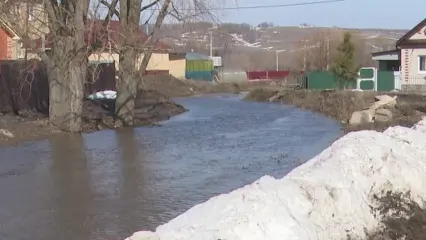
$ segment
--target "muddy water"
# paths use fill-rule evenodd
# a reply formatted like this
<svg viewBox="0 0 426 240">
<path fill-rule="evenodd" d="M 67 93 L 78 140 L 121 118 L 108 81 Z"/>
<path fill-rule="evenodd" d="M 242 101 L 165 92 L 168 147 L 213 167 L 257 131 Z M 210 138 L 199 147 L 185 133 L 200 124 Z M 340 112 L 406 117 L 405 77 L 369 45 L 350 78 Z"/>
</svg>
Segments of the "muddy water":
<svg viewBox="0 0 426 240">
<path fill-rule="evenodd" d="M 241 101 L 238 95 L 177 99 L 191 111 L 165 122 L 162 127 L 145 128 L 117 131 L 105 131 L 83 136 L 71 136 L 24 144 L 17 147 L 0 149 L 0 239 L 47 240 L 122 239 L 137 230 L 153 229 L 156 225 L 166 222 L 196 204 L 204 201 L 211 197 L 243 186 L 266 174 L 280 178 L 295 167 L 323 150 L 341 134 L 337 123 L 319 115 L 286 106 L 263 103 Z"/>
</svg>

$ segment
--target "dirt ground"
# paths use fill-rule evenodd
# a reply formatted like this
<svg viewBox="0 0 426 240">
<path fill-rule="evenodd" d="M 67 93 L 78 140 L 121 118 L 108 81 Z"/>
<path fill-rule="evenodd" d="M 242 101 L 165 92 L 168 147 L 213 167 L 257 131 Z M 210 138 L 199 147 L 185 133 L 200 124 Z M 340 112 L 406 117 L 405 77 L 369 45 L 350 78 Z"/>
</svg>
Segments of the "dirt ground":
<svg viewBox="0 0 426 240">
<path fill-rule="evenodd" d="M 398 95 L 396 108 L 392 109 L 393 117 L 391 121 L 384 123 L 377 122 L 356 126 L 350 126 L 347 124 L 353 112 L 363 110 L 370 106 L 374 101 L 374 96 L 385 93 L 368 92 L 331 91 L 284 90 L 259 88 L 250 92 L 246 98 L 247 100 L 260 101 L 269 101 L 270 98 L 279 92 L 283 95 L 274 101 L 277 102 L 293 105 L 300 108 L 321 113 L 329 117 L 336 119 L 342 123 L 346 132 L 362 130 L 370 130 L 383 131 L 389 127 L 399 125 L 410 127 L 419 121 L 426 113 L 426 96 L 420 95 L 396 93 L 386 93 L 392 96 Z"/>
<path fill-rule="evenodd" d="M 180 97 L 186 97 L 204 94 L 219 93 L 237 93 L 250 90 L 261 87 L 269 87 L 271 83 L 222 83 L 214 84 L 207 82 L 198 81 L 180 80 L 168 75 L 166 76 L 152 76 L 144 78 L 137 97 L 135 115 L 135 126 L 152 126 L 161 121 L 167 120 L 171 117 L 182 113 L 187 110 L 174 102 L 169 98 Z M 0 113 L 0 146 L 5 146 L 19 144 L 23 142 L 44 139 L 50 136 L 58 134 L 66 134 L 50 124 L 46 115 L 30 111 L 25 112 L 21 112 L 19 116 L 12 114 Z M 114 108 L 114 101 L 109 100 L 99 101 L 95 101 L 85 100 L 83 108 L 83 132 L 88 133 L 105 129 L 114 129 L 114 120 L 113 116 Z M 14 137 L 7 136 L 10 132 Z"/>
<path fill-rule="evenodd" d="M 410 192 L 400 193 L 394 193 L 389 191 L 381 193 L 380 196 L 375 195 L 374 198 L 377 207 L 371 208 L 371 211 L 377 219 L 381 219 L 378 228 L 370 232 L 367 232 L 367 236 L 366 240 L 398 240 L 402 239 L 409 240 L 422 240 L 426 239 L 426 210 L 422 209 L 418 204 L 410 200 L 409 199 Z M 353 239 L 349 235 L 347 239 Z"/>
</svg>

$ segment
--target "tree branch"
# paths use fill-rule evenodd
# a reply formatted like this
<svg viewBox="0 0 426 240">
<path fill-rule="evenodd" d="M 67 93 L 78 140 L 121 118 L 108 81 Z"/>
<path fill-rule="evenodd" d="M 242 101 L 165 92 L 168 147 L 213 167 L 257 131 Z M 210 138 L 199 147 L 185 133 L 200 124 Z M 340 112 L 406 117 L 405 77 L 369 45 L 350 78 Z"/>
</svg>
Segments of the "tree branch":
<svg viewBox="0 0 426 240">
<path fill-rule="evenodd" d="M 113 1 L 108 7 L 108 11 L 107 15 L 104 20 L 103 25 L 103 27 L 106 27 L 109 22 L 109 20 L 113 17 L 114 13 L 119 19 L 119 14 L 117 10 L 116 9 L 117 3 L 118 5 L 118 0 L 113 0 Z M 105 0 L 101 0 L 101 3 L 106 2 Z M 107 2 L 106 4 L 108 4 Z"/>
<path fill-rule="evenodd" d="M 156 1 L 152 2 L 149 4 L 141 8 L 141 12 L 145 11 L 146 9 L 150 8 L 160 2 L 160 0 L 154 0 Z"/>
<path fill-rule="evenodd" d="M 109 18 L 111 18 L 114 14 L 116 15 L 118 19 L 120 19 L 120 15 L 118 11 L 116 9 L 116 5 L 117 7 L 118 0 L 112 0 L 114 1 L 110 4 L 105 0 L 100 0 L 100 3 L 107 7 L 109 10 L 107 16 Z"/>
<path fill-rule="evenodd" d="M 140 75 L 142 76 L 145 74 L 149 61 L 151 57 L 156 44 L 156 40 L 158 35 L 159 30 L 168 12 L 169 5 L 171 2 L 171 0 L 165 0 L 157 18 L 154 27 L 151 37 L 148 38 L 147 42 L 148 46 L 148 50 L 144 55 L 140 68 Z"/>
</svg>

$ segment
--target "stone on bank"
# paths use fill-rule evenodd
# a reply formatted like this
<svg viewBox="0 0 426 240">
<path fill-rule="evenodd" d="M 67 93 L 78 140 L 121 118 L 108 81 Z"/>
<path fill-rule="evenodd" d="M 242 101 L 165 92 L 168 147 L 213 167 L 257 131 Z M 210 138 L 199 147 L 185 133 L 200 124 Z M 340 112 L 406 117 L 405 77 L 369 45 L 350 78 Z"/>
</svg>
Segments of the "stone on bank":
<svg viewBox="0 0 426 240">
<path fill-rule="evenodd" d="M 371 231 L 378 227 L 385 216 L 371 210 L 379 204 L 376 197 L 389 192 L 400 193 L 410 192 L 409 198 L 421 206 L 426 202 L 426 160 L 426 118 L 412 128 L 392 127 L 381 133 L 373 131 L 351 132 L 335 142 L 331 146 L 309 161 L 295 169 L 282 179 L 275 179 L 269 176 L 265 176 L 253 183 L 230 193 L 214 197 L 204 203 L 195 206 L 171 221 L 158 227 L 155 232 L 138 232 L 127 240 L 157 239 L 162 240 L 216 240 L 220 239 L 245 240 L 271 239 L 275 240 L 337 239 L 362 239 L 366 237 L 366 232 Z"/>
</svg>

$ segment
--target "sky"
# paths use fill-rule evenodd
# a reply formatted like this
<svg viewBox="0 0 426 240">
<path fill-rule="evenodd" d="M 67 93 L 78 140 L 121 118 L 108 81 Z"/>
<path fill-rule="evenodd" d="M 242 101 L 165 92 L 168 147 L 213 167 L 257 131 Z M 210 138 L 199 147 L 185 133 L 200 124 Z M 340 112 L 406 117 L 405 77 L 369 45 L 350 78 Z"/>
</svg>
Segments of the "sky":
<svg viewBox="0 0 426 240">
<path fill-rule="evenodd" d="M 294 26 L 306 23 L 311 25 L 329 27 L 368 28 L 410 29 L 426 18 L 425 8 L 426 4 L 426 0 L 347 0 L 342 2 L 329 3 L 310 5 L 277 8 L 260 8 L 252 9 L 224 10 L 216 11 L 215 14 L 224 22 L 246 23 L 254 25 L 265 21 L 284 26 Z M 316 0 L 224 0 L 228 2 L 224 7 L 237 7 L 284 4 L 290 4 L 308 2 Z M 235 2 L 239 3 L 236 6 Z"/>
</svg>

